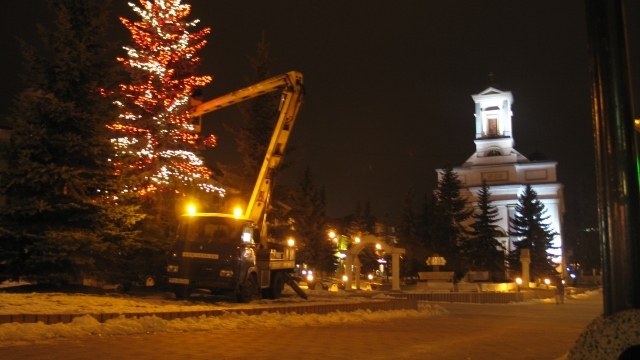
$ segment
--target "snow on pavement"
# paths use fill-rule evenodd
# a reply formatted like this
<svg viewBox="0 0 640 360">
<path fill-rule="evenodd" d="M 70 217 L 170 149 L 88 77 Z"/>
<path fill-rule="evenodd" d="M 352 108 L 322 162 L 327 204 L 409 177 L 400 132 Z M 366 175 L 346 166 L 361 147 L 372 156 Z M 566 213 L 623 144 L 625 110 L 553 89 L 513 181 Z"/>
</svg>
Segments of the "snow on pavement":
<svg viewBox="0 0 640 360">
<path fill-rule="evenodd" d="M 74 318 L 71 323 L 46 325 L 42 322 L 34 323 L 14 323 L 0 324 L 0 346 L 22 344 L 58 338 L 72 338 L 84 336 L 100 336 L 168 332 L 218 331 L 246 329 L 316 326 L 323 326 L 371 321 L 383 321 L 404 317 L 425 317 L 442 315 L 448 313 L 442 306 L 422 303 L 417 310 L 369 311 L 361 310 L 350 312 L 335 312 L 327 315 L 286 313 L 265 313 L 251 317 L 241 313 L 227 313 L 219 317 L 207 317 L 203 316 L 182 319 L 164 320 L 154 316 L 149 316 L 138 318 L 125 318 L 124 316 L 101 323 L 89 315 Z M 381 293 L 370 297 L 361 297 L 350 295 L 344 291 L 332 292 L 314 290 L 308 291 L 309 299 L 304 300 L 285 290 L 285 296 L 277 300 L 258 300 L 248 304 L 241 304 L 226 302 L 212 302 L 196 296 L 191 300 L 177 301 L 170 295 L 159 294 L 141 297 L 116 293 L 100 295 L 52 293 L 32 293 L 26 294 L 0 293 L 0 314 L 76 314 L 166 312 L 244 308 L 260 308 L 268 304 L 270 307 L 295 303 L 312 303 L 316 304 L 361 302 L 392 298 Z"/>
<path fill-rule="evenodd" d="M 14 323 L 0 324 L 0 347 L 21 344 L 25 344 L 57 338 L 67 338 L 169 332 L 219 331 L 250 329 L 319 326 L 387 321 L 398 318 L 442 316 L 449 312 L 441 306 L 420 301 L 418 310 L 367 311 L 361 310 L 346 313 L 336 312 L 327 315 L 290 313 L 286 314 L 264 312 L 260 315 L 249 316 L 242 313 L 227 313 L 218 317 L 207 317 L 203 316 L 182 319 L 164 320 L 154 316 L 135 318 L 125 318 L 124 316 L 101 323 L 89 315 L 74 318 L 71 323 L 46 325 L 42 323 Z M 350 295 L 345 292 L 309 291 L 309 300 L 303 300 L 294 296 L 286 296 L 277 300 L 260 300 L 247 304 L 240 304 L 221 302 L 212 303 L 197 299 L 189 301 L 177 301 L 167 296 L 160 295 L 137 297 L 118 294 L 97 295 L 50 293 L 38 293 L 22 294 L 0 293 L 0 314 L 70 314 L 148 312 L 223 309 L 258 307 L 269 305 L 313 302 L 319 304 L 337 302 L 350 302 L 373 301 L 390 297 L 381 293 L 372 297 L 361 297 Z M 532 305 L 543 300 L 505 304 L 506 305 Z M 580 296 L 587 297 L 593 295 L 588 293 Z"/>
</svg>

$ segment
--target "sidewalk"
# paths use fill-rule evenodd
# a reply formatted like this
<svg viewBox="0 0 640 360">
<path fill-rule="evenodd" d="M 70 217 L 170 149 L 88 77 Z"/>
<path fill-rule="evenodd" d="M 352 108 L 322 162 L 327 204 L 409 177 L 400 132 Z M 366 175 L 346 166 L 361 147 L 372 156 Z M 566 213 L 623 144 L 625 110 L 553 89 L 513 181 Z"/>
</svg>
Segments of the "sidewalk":
<svg viewBox="0 0 640 360">
<path fill-rule="evenodd" d="M 52 340 L 45 343 L 32 343 L 27 346 L 0 347 L 0 359 L 46 359 L 57 360 L 96 359 L 152 359 L 156 360 L 195 359 L 218 359 L 237 360 L 250 358 L 255 360 L 306 359 L 359 360 L 422 359 L 523 360 L 552 360 L 562 358 L 569 350 L 578 336 L 589 323 L 602 312 L 602 296 L 593 296 L 584 298 L 567 298 L 563 306 L 547 300 L 514 304 L 489 304 L 443 303 L 436 305 L 446 309 L 448 314 L 423 317 L 399 317 L 383 320 L 346 323 L 294 325 L 276 324 L 266 321 L 263 326 L 231 329 L 224 327 L 224 321 L 215 329 L 189 333 L 171 332 L 106 336 L 89 336 L 73 339 Z"/>
</svg>

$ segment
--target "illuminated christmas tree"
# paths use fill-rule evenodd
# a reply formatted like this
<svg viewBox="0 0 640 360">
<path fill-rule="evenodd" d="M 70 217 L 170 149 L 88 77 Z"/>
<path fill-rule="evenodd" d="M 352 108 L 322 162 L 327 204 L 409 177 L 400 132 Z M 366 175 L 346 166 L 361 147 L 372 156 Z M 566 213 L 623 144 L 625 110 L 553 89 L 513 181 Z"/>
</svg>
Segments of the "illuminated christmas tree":
<svg viewBox="0 0 640 360">
<path fill-rule="evenodd" d="M 140 0 L 141 7 L 129 4 L 142 20 L 133 22 L 121 17 L 122 22 L 132 35 L 133 45 L 126 48 L 128 57 L 119 59 L 131 74 L 132 83 L 120 86 L 122 112 L 117 121 L 109 127 L 117 134 L 112 140 L 116 150 L 116 156 L 112 161 L 118 172 L 131 183 L 127 191 L 138 195 L 145 207 L 158 214 L 156 220 L 172 222 L 176 197 L 193 196 L 201 198 L 206 193 L 219 196 L 225 193 L 223 189 L 213 184 L 210 179 L 211 171 L 204 163 L 198 153 L 205 146 L 215 146 L 215 137 L 201 138 L 194 130 L 189 112 L 191 95 L 212 80 L 210 76 L 196 76 L 196 69 L 201 59 L 194 54 L 207 43 L 203 38 L 211 31 L 208 27 L 190 34 L 189 29 L 197 26 L 198 20 L 188 22 L 184 19 L 190 14 L 191 7 L 178 0 Z"/>
</svg>

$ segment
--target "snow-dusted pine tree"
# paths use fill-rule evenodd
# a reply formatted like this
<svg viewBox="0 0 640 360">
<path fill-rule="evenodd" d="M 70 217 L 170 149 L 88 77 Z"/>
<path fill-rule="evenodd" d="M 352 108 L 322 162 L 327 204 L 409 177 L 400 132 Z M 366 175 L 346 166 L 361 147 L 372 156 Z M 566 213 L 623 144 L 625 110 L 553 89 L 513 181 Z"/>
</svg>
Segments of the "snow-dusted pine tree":
<svg viewBox="0 0 640 360">
<path fill-rule="evenodd" d="M 114 262 L 121 263 L 123 250 L 135 242 L 136 232 L 131 229 L 142 216 L 136 207 L 119 203 L 110 195 L 119 193 L 118 181 L 108 160 L 113 150 L 106 125 L 117 115 L 117 107 L 103 94 L 116 89 L 118 63 L 108 56 L 110 48 L 107 35 L 110 1 L 49 0 L 48 4 L 55 19 L 53 29 L 41 28 L 42 45 L 38 49 L 25 44 L 23 48 L 26 89 L 17 97 L 10 121 L 12 131 L 9 141 L 0 148 L 0 158 L 8 163 L 0 179 L 0 190 L 6 197 L 6 206 L 0 207 L 0 277 L 61 285 L 90 277 L 110 280 L 120 269 Z"/>
</svg>

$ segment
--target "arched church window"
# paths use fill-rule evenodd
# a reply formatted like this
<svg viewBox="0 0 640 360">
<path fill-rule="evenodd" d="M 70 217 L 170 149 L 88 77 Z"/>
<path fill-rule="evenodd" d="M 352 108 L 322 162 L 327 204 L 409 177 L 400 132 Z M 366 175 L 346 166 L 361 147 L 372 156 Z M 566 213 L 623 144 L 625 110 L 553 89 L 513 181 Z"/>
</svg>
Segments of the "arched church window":
<svg viewBox="0 0 640 360">
<path fill-rule="evenodd" d="M 500 156 L 503 154 L 499 151 L 501 150 L 492 149 L 487 152 L 486 156 Z"/>
<path fill-rule="evenodd" d="M 506 231 L 502 228 L 501 227 L 496 225 L 493 229 L 493 236 L 496 237 L 506 237 L 507 235 Z"/>
</svg>

